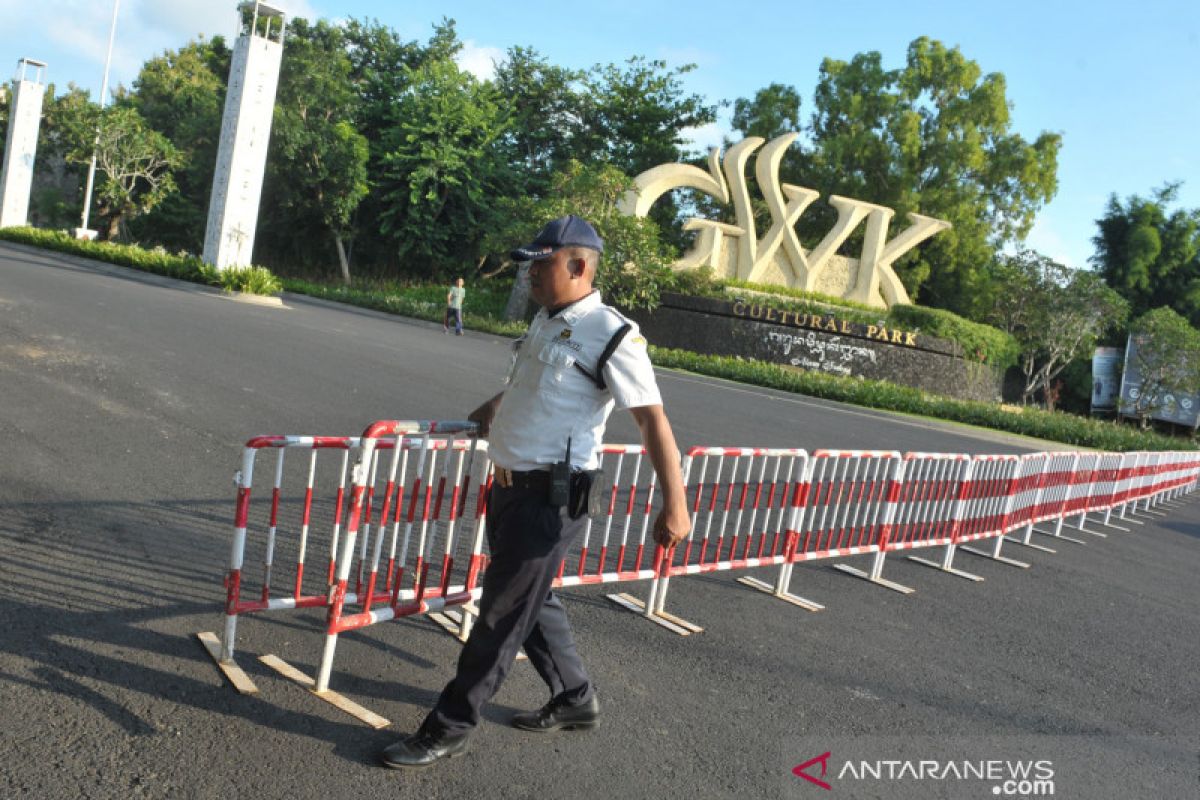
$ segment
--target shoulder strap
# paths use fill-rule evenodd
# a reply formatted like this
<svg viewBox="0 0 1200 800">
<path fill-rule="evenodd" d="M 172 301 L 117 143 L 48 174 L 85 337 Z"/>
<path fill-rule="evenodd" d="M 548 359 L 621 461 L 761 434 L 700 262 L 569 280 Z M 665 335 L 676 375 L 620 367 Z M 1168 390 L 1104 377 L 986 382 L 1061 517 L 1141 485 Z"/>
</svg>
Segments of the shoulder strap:
<svg viewBox="0 0 1200 800">
<path fill-rule="evenodd" d="M 592 381 L 602 391 L 608 389 L 602 372 L 608 361 L 632 326 L 629 322 L 625 322 L 610 338 L 597 361 L 594 374 L 585 369 L 576 360 L 575 367 Z"/>
</svg>

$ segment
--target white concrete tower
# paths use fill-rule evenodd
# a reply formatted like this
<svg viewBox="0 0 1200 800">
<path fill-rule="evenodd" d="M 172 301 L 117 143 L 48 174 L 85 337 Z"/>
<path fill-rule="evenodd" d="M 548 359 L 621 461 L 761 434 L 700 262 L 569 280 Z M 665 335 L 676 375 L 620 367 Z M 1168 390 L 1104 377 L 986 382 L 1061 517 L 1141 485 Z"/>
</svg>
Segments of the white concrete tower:
<svg viewBox="0 0 1200 800">
<path fill-rule="evenodd" d="M 0 174 L 0 228 L 27 225 L 33 170 L 45 88 L 42 79 L 43 62 L 23 58 L 18 61 L 18 71 L 13 83 L 3 168 Z"/>
<path fill-rule="evenodd" d="M 220 268 L 249 266 L 252 262 L 253 248 L 276 92 L 282 58 L 285 22 L 283 9 L 261 2 L 244 2 L 237 7 L 243 21 L 243 32 L 234 45 L 203 251 L 203 261 Z"/>
</svg>

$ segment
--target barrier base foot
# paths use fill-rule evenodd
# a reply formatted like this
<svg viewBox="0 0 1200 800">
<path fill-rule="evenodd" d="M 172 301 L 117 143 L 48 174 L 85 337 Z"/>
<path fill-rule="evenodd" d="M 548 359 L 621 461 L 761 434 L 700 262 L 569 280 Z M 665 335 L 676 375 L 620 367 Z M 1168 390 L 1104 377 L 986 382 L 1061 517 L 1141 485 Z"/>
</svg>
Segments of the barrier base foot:
<svg viewBox="0 0 1200 800">
<path fill-rule="evenodd" d="M 950 567 L 945 567 L 939 562 L 909 555 L 907 559 L 925 565 L 943 572 L 977 582 L 983 582 L 984 577 Z"/>
<path fill-rule="evenodd" d="M 606 595 L 609 600 L 633 612 L 682 636 L 703 632 L 703 628 L 669 613 L 660 611 L 647 616 L 645 603 L 639 599 L 626 593 Z"/>
<path fill-rule="evenodd" d="M 1089 534 L 1103 538 L 1107 538 L 1109 534 L 1085 528 L 1075 528 L 1080 532 Z"/>
<path fill-rule="evenodd" d="M 1005 537 L 1006 542 L 1027 547 L 1052 554 L 1056 554 L 1057 550 L 1047 547 L 1022 540 Z"/>
<path fill-rule="evenodd" d="M 1122 522 L 1130 523 L 1140 525 L 1144 525 L 1145 521 L 1137 519 L 1133 517 L 1131 512 L 1129 516 L 1120 517 Z"/>
<path fill-rule="evenodd" d="M 825 606 L 787 592 L 778 593 L 773 585 L 752 577 L 742 577 L 737 579 L 737 582 L 770 595 L 776 598 L 813 612 L 824 610 Z"/>
<path fill-rule="evenodd" d="M 1164 517 L 1169 515 L 1167 513 L 1159 511 L 1152 509 L 1143 509 L 1140 513 L 1153 515 L 1154 516 Z"/>
<path fill-rule="evenodd" d="M 467 637 L 462 634 L 464 615 L 463 611 L 455 609 L 446 609 L 438 612 L 431 612 L 427 616 L 444 629 L 452 636 L 461 642 L 465 642 Z M 516 657 L 516 661 L 528 660 L 523 650 L 519 650 Z M 467 606 L 467 612 L 478 616 L 478 609 L 473 606 Z"/>
<path fill-rule="evenodd" d="M 233 660 L 221 661 L 221 645 L 217 636 L 211 632 L 201 632 L 196 634 L 197 638 L 205 648 L 218 667 L 235 688 L 242 694 L 254 694 L 258 693 L 258 688 L 244 671 Z"/>
<path fill-rule="evenodd" d="M 911 594 L 915 592 L 915 589 L 881 578 L 873 578 L 865 571 L 843 564 L 835 564 L 833 568 L 875 584 L 903 594 Z"/>
<path fill-rule="evenodd" d="M 958 549 L 966 552 L 1012 566 L 1027 569 L 1031 567 L 1029 563 L 1001 556 L 995 556 L 988 552 L 967 546 L 959 546 Z"/>
<path fill-rule="evenodd" d="M 306 689 L 313 695 L 331 704 L 375 729 L 381 729 L 390 725 L 389 721 L 338 693 L 330 690 L 319 692 L 315 690 L 315 681 L 296 668 L 271 653 L 260 657 L 261 662 L 274 669 L 286 678 L 297 683 Z"/>
<path fill-rule="evenodd" d="M 1082 545 L 1086 545 L 1086 542 L 1083 540 L 1060 534 L 1056 536 L 1053 532 L 1040 530 L 1041 529 L 1033 528 L 1034 532 L 1060 540 Z"/>
<path fill-rule="evenodd" d="M 1127 528 L 1111 523 L 1099 522 L 1099 524 L 1105 527 L 1125 532 L 1131 532 L 1131 529 Z"/>
</svg>

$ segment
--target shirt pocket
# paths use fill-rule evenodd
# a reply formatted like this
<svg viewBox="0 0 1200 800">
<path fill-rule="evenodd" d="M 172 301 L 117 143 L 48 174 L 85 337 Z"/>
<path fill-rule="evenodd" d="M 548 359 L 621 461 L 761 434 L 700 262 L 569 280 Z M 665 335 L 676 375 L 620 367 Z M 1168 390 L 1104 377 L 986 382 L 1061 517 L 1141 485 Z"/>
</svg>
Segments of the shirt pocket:
<svg viewBox="0 0 1200 800">
<path fill-rule="evenodd" d="M 542 367 L 542 373 L 540 381 L 540 387 L 545 390 L 553 392 L 570 391 L 577 392 L 579 390 L 574 379 L 577 372 L 575 365 L 577 360 L 575 352 L 570 348 L 561 344 L 556 340 L 551 340 L 542 347 L 537 355 Z"/>
</svg>

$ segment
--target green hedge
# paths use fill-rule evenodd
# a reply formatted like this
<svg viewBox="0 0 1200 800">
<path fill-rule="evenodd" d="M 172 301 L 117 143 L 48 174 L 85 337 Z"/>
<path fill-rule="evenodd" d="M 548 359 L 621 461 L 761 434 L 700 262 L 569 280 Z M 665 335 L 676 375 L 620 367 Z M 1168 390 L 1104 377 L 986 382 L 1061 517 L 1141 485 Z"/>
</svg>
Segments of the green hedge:
<svg viewBox="0 0 1200 800">
<path fill-rule="evenodd" d="M 269 295 L 277 294 L 282 288 L 279 280 L 267 268 L 253 267 L 218 270 L 195 256 L 186 254 L 172 254 L 160 248 L 149 250 L 133 245 L 78 240 L 64 232 L 22 227 L 0 229 L 0 239 L 26 244 L 115 264 L 191 282 L 220 287 L 230 292 L 237 291 L 254 294 Z"/>
<path fill-rule="evenodd" d="M 816 372 L 805 372 L 774 364 L 737 358 L 702 355 L 680 350 L 650 348 L 655 365 L 791 392 L 869 407 L 949 420 L 1072 445 L 1111 451 L 1196 449 L 1191 441 L 1175 439 L 1153 432 L 1144 432 L 1127 425 L 1030 408 L 1011 410 L 1000 405 L 954 399 L 925 393 L 913 388 L 885 382 L 843 377 Z"/>
<path fill-rule="evenodd" d="M 908 329 L 956 342 L 962 347 L 966 358 L 980 361 L 1003 368 L 1016 364 L 1020 351 L 1019 345 L 1011 335 L 991 326 L 970 321 L 945 310 L 912 305 L 896 305 L 889 308 L 888 319 L 896 327 Z"/>
</svg>

